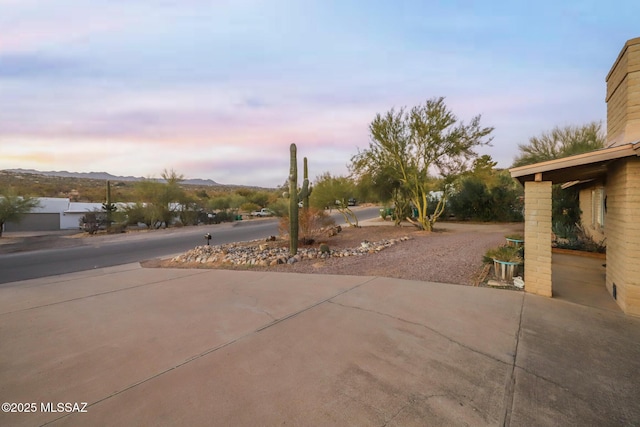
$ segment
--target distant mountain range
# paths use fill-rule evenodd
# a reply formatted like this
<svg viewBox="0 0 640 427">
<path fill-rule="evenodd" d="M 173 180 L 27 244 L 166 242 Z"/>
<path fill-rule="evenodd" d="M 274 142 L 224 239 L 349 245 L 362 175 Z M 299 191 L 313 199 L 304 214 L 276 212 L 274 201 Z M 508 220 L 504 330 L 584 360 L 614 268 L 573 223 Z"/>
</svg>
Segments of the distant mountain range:
<svg viewBox="0 0 640 427">
<path fill-rule="evenodd" d="M 78 178 L 102 180 L 123 181 L 139 181 L 145 179 L 144 177 L 124 176 L 117 176 L 104 172 L 93 172 L 83 173 L 63 171 L 41 171 L 30 169 L 5 169 L 9 172 L 27 174 L 35 174 L 47 176 L 52 176 L 70 178 Z M 220 184 L 210 179 L 185 179 L 182 184 L 205 186 L 219 186 Z"/>
</svg>

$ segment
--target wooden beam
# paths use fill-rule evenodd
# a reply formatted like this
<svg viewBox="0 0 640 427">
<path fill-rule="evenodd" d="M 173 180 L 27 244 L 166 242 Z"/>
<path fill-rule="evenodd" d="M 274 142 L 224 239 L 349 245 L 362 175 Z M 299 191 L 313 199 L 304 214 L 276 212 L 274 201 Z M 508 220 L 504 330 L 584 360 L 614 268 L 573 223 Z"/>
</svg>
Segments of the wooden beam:
<svg viewBox="0 0 640 427">
<path fill-rule="evenodd" d="M 539 173 L 535 173 L 534 181 L 537 182 L 542 182 L 542 174 L 541 172 Z"/>
</svg>

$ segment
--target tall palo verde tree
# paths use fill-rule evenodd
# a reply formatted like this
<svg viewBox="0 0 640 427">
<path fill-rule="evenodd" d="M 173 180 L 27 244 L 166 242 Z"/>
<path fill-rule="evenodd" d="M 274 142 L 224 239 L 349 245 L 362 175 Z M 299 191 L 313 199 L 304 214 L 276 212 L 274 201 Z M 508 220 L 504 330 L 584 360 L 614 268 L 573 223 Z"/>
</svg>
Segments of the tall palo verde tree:
<svg viewBox="0 0 640 427">
<path fill-rule="evenodd" d="M 528 144 L 518 144 L 519 154 L 514 160 L 512 167 L 517 167 L 560 158 L 592 151 L 599 149 L 604 148 L 606 140 L 605 132 L 603 131 L 601 122 L 591 122 L 586 124 L 578 126 L 571 125 L 562 127 L 555 126 L 551 131 L 544 132 L 539 135 L 531 137 Z"/>
<path fill-rule="evenodd" d="M 416 106 L 407 111 L 404 107 L 399 110 L 393 109 L 383 115 L 377 114 L 369 127 L 371 140 L 368 148 L 360 152 L 352 158 L 352 170 L 357 174 L 391 173 L 400 183 L 418 212 L 417 221 L 406 218 L 419 228 L 430 231 L 437 220 L 444 211 L 446 200 L 446 191 L 438 201 L 432 215 L 427 214 L 430 191 L 435 190 L 434 184 L 437 178 L 446 183 L 448 179 L 464 171 L 477 155 L 474 148 L 490 144 L 493 127 L 481 127 L 480 122 L 481 116 L 475 116 L 468 125 L 460 122 L 444 103 L 444 97 L 428 99 L 425 104 Z"/>
<path fill-rule="evenodd" d="M 581 125 L 572 125 L 561 127 L 556 126 L 550 131 L 546 131 L 536 136 L 531 137 L 528 144 L 518 144 L 519 154 L 514 160 L 512 167 L 517 167 L 579 154 L 605 148 L 606 138 L 601 122 L 591 122 Z M 577 187 L 562 189 L 560 185 L 556 184 L 553 189 L 552 206 L 553 210 L 552 219 L 554 226 L 560 225 L 570 229 L 580 220 L 580 206 Z"/>
</svg>

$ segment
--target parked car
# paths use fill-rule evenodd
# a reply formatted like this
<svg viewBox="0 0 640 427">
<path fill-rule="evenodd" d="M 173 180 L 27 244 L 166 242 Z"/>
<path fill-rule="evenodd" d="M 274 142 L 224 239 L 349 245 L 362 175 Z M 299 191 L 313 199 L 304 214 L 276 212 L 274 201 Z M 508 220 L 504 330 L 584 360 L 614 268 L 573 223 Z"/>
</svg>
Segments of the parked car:
<svg viewBox="0 0 640 427">
<path fill-rule="evenodd" d="M 356 206 L 357 202 L 355 198 L 349 198 L 348 201 L 348 206 Z"/>
<path fill-rule="evenodd" d="M 264 217 L 273 216 L 273 212 L 270 210 L 266 208 L 262 208 L 261 210 L 252 212 L 250 215 L 253 216 L 260 217 Z"/>
</svg>

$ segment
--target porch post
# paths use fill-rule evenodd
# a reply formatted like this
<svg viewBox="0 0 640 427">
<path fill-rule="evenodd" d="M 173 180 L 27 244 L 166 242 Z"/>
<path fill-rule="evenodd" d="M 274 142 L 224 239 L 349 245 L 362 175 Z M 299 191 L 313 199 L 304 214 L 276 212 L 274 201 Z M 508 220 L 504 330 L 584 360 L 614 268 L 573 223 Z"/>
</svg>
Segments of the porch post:
<svg viewBox="0 0 640 427">
<path fill-rule="evenodd" d="M 548 181 L 525 182 L 525 278 L 525 291 L 539 295 L 552 297 L 552 277 L 551 266 L 552 262 L 551 245 L 551 238 L 552 228 L 551 224 L 552 212 L 552 183 Z"/>
</svg>

